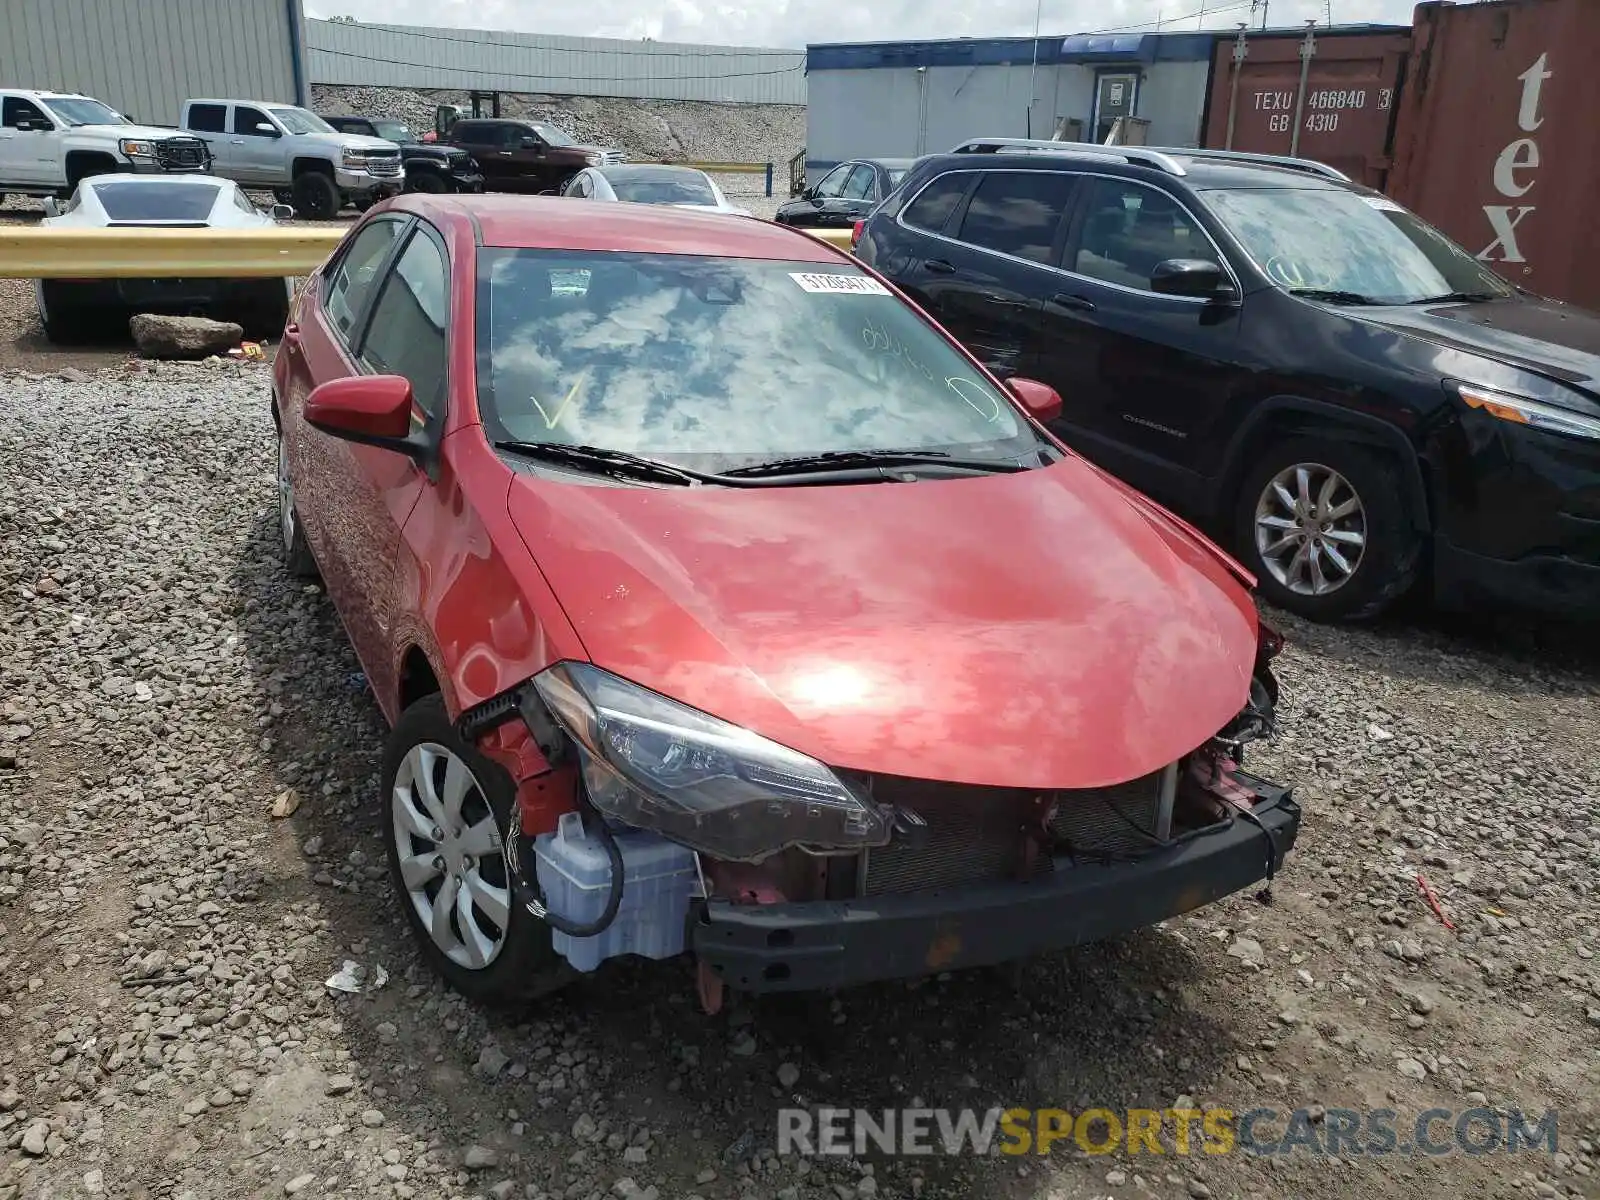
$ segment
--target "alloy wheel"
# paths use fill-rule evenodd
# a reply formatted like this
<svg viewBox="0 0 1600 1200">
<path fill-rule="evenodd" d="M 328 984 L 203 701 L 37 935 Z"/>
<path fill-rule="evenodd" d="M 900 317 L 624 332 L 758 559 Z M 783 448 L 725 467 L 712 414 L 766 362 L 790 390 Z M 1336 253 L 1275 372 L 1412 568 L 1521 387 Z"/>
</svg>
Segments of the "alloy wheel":
<svg viewBox="0 0 1600 1200">
<path fill-rule="evenodd" d="M 511 907 L 510 876 L 499 828 L 480 783 L 465 762 L 443 745 L 424 741 L 408 750 L 397 772 L 391 798 L 392 835 L 395 839 L 400 875 L 407 898 L 437 949 L 456 964 L 469 970 L 483 970 L 495 960 L 506 943 Z"/>
<path fill-rule="evenodd" d="M 1271 479 L 1258 498 L 1254 521 L 1256 548 L 1265 568 L 1279 584 L 1298 595 L 1325 596 L 1347 585 L 1359 570 L 1366 548 L 1368 533 L 1367 514 L 1360 497 L 1345 476 L 1323 464 L 1305 462 L 1286 467 Z"/>
</svg>

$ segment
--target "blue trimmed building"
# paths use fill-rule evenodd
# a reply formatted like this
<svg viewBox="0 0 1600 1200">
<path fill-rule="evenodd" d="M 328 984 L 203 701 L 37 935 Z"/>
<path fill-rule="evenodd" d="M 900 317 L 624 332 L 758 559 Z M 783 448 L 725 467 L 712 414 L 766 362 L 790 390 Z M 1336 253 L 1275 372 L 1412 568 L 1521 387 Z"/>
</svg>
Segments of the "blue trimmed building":
<svg viewBox="0 0 1600 1200">
<path fill-rule="evenodd" d="M 1192 33 L 1080 35 L 1044 38 L 1008 38 L 808 45 L 807 180 L 812 184 L 834 163 L 856 157 L 909 157 L 945 150 L 965 139 L 980 136 L 1050 137 L 1058 132 L 1066 139 L 1102 141 L 1115 115 L 1148 118 L 1150 144 L 1198 146 L 1214 47 L 1228 33 Z"/>
</svg>

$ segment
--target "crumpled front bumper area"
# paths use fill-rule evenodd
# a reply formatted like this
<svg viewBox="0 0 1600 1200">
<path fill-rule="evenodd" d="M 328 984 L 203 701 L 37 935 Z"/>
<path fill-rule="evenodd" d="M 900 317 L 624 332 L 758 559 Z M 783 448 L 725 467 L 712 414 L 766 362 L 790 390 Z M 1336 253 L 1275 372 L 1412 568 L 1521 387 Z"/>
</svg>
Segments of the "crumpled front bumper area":
<svg viewBox="0 0 1600 1200">
<path fill-rule="evenodd" d="M 1281 866 L 1298 833 L 1301 811 L 1290 795 L 1283 792 L 1249 810 L 1253 819 L 1238 814 L 1134 860 L 1107 864 L 1055 859 L 1049 872 L 1032 881 L 996 883 L 836 901 L 814 901 L 760 905 L 713 899 L 701 907 L 692 927 L 693 951 L 726 985 L 748 992 L 799 991 L 839 987 L 999 963 L 1123 934 L 1199 908 L 1267 878 Z"/>
</svg>

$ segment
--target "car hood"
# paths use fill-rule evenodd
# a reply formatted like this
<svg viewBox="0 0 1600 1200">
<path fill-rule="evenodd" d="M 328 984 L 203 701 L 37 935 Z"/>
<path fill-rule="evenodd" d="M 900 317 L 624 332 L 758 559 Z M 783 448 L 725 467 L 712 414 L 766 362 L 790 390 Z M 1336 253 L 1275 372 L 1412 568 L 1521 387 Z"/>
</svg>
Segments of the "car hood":
<svg viewBox="0 0 1600 1200">
<path fill-rule="evenodd" d="M 1079 459 L 1009 475 L 848 486 L 659 489 L 566 483 L 520 470 L 508 496 L 509 513 L 595 665 L 842 768 L 983 785 L 1052 789 L 1102 786 L 1147 774 L 1197 747 L 1231 719 L 1245 703 L 1256 650 L 1256 615 L 1249 596 L 1209 547 L 1131 501 Z"/>
<path fill-rule="evenodd" d="M 159 140 L 177 137 L 188 139 L 195 139 L 200 135 L 187 130 L 170 127 L 159 127 L 119 123 L 117 124 L 88 124 L 73 126 L 68 129 L 68 133 L 86 130 L 103 131 L 114 134 L 120 139 Z"/>
<path fill-rule="evenodd" d="M 1499 360 L 1587 392 L 1591 398 L 1600 397 L 1600 315 L 1543 298 L 1519 296 L 1504 300 L 1385 308 L 1371 311 L 1342 309 L 1343 315 L 1423 339 L 1435 345 Z"/>
<path fill-rule="evenodd" d="M 348 134 L 319 134 L 299 135 L 319 138 L 333 145 L 360 151 L 370 151 L 379 150 L 394 151 L 399 149 L 396 144 L 387 140 L 366 135 Z"/>
</svg>

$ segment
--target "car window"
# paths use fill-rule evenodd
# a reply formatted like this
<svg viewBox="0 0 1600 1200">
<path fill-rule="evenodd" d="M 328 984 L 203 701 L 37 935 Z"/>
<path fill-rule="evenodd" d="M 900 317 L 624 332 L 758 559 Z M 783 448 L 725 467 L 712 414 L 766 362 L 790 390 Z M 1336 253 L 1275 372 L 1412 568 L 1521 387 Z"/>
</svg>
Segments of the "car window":
<svg viewBox="0 0 1600 1200">
<path fill-rule="evenodd" d="M 237 135 L 258 136 L 264 137 L 273 135 L 258 132 L 256 128 L 257 124 L 270 124 L 266 114 L 260 110 L 249 106 L 237 105 L 233 109 L 232 132 Z"/>
<path fill-rule="evenodd" d="M 196 132 L 224 132 L 226 119 L 226 106 L 219 104 L 194 104 L 189 107 L 187 127 Z"/>
<path fill-rule="evenodd" d="M 586 444 L 672 458 L 712 470 L 785 456 L 844 449 L 935 448 L 979 456 L 1014 456 L 1039 444 L 1019 412 L 930 323 L 860 269 L 833 264 L 632 253 L 487 249 L 481 251 L 477 326 L 479 407 L 490 437 Z M 791 398 L 774 407 L 773 395 Z"/>
<path fill-rule="evenodd" d="M 1459 292 L 1501 297 L 1511 294 L 1507 284 L 1438 230 L 1385 197 L 1333 188 L 1207 191 L 1201 195 L 1207 206 L 1237 237 L 1247 253 L 1274 282 L 1285 288 L 1349 292 L 1387 303 L 1409 303 Z"/>
<path fill-rule="evenodd" d="M 215 183 L 192 180 L 102 177 L 95 185 L 96 197 L 110 220 L 117 222 L 156 221 L 206 223 L 217 201 L 219 189 Z"/>
<path fill-rule="evenodd" d="M 815 195 L 819 197 L 832 198 L 839 196 L 852 169 L 848 163 L 831 170 L 818 184 Z"/>
<path fill-rule="evenodd" d="M 402 375 L 411 382 L 415 401 L 428 415 L 438 414 L 444 401 L 447 373 L 447 270 L 444 256 L 433 239 L 419 228 L 412 236 L 385 281 L 376 302 L 359 359 L 375 372 Z"/>
<path fill-rule="evenodd" d="M 861 164 L 852 170 L 841 192 L 841 197 L 849 199 L 867 199 L 871 197 L 875 181 L 875 171 L 870 167 Z"/>
<path fill-rule="evenodd" d="M 1219 257 L 1207 236 L 1188 213 L 1169 195 L 1135 182 L 1102 178 L 1091 181 L 1082 225 L 1070 269 L 1087 276 L 1132 288 L 1148 290 L 1155 265 L 1170 259 L 1197 259 L 1217 263 Z"/>
<path fill-rule="evenodd" d="M 360 317 L 363 306 L 376 281 L 377 271 L 399 232 L 401 225 L 397 220 L 375 220 L 359 232 L 328 278 L 324 299 L 324 308 L 334 329 L 348 341 Z"/>
<path fill-rule="evenodd" d="M 985 172 L 970 200 L 957 236 L 963 242 L 1042 263 L 1053 263 L 1057 235 L 1068 211 L 1076 180 L 1071 174 L 1051 171 Z"/>
<path fill-rule="evenodd" d="M 922 189 L 903 214 L 903 219 L 907 224 L 933 232 L 941 232 L 965 194 L 972 177 L 966 173 L 951 173 L 939 177 Z"/>
<path fill-rule="evenodd" d="M 47 125 L 51 124 L 39 107 L 27 100 L 19 97 L 6 97 L 0 107 L 0 124 L 6 127 L 15 128 L 23 121 L 39 122 Z"/>
<path fill-rule="evenodd" d="M 234 188 L 233 195 L 233 204 L 240 210 L 253 215 L 257 214 L 257 209 L 245 192 Z"/>
</svg>

